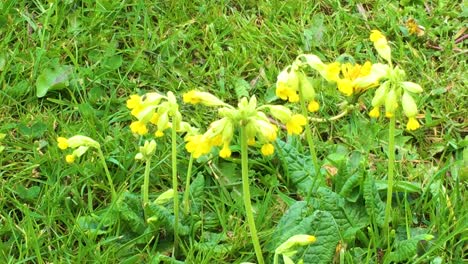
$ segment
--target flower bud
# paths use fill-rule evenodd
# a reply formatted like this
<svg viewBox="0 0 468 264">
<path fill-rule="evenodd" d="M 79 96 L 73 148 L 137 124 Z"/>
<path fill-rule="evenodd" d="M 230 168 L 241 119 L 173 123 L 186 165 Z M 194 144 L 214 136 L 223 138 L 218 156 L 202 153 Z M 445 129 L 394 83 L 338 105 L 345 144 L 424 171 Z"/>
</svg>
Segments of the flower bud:
<svg viewBox="0 0 468 264">
<path fill-rule="evenodd" d="M 379 88 L 376 89 L 374 96 L 372 100 L 372 106 L 377 107 L 375 106 L 379 106 L 383 104 L 386 96 L 388 92 L 388 89 L 390 85 L 390 83 L 391 82 L 387 81 L 382 84 L 381 84 Z"/>
<path fill-rule="evenodd" d="M 76 148 L 82 146 L 90 147 L 95 148 L 100 148 L 100 144 L 96 141 L 86 136 L 77 135 L 67 139 L 68 147 L 72 148 Z"/>
<path fill-rule="evenodd" d="M 418 111 L 416 103 L 412 96 L 409 93 L 405 92 L 404 91 L 402 98 L 402 104 L 403 110 L 406 116 L 409 117 L 414 117 L 417 113 Z"/>
<path fill-rule="evenodd" d="M 397 100 L 397 96 L 395 90 L 396 89 L 390 89 L 385 99 L 385 108 L 387 115 L 387 117 L 389 117 L 393 116 L 398 106 Z"/>
<path fill-rule="evenodd" d="M 413 82 L 402 82 L 401 85 L 406 91 L 414 93 L 421 93 L 423 90 L 421 86 L 420 85 Z"/>
<path fill-rule="evenodd" d="M 283 123 L 285 123 L 291 118 L 292 114 L 291 110 L 288 108 L 284 106 L 280 105 L 268 105 L 268 109 L 269 109 L 272 116 L 277 119 Z"/>
<path fill-rule="evenodd" d="M 302 72 L 299 73 L 300 87 L 303 99 L 306 101 L 309 101 L 314 99 L 315 97 L 315 91 L 312 83 L 306 75 Z"/>
</svg>

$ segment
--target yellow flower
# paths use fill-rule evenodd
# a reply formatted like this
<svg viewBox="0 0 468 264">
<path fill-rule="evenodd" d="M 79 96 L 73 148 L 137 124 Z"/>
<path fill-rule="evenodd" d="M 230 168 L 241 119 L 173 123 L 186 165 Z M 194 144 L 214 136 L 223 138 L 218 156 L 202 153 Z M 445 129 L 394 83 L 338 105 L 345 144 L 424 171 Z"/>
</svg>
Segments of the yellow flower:
<svg viewBox="0 0 468 264">
<path fill-rule="evenodd" d="M 375 107 L 369 112 L 369 116 L 373 118 L 378 118 L 380 116 L 380 112 L 379 107 Z"/>
<path fill-rule="evenodd" d="M 276 87 L 276 95 L 283 100 L 288 100 L 291 102 L 295 102 L 299 101 L 298 91 L 299 85 L 299 76 L 297 71 L 292 69 L 291 67 L 287 67 L 287 68 L 280 72 L 277 78 Z"/>
<path fill-rule="evenodd" d="M 187 151 L 192 154 L 194 158 L 198 158 L 201 156 L 209 153 L 211 149 L 211 146 L 209 140 L 203 135 L 195 135 L 187 137 L 186 142 L 187 140 L 186 146 L 185 146 Z"/>
<path fill-rule="evenodd" d="M 374 46 L 380 56 L 386 60 L 386 61 L 391 62 L 391 50 L 386 38 L 380 31 L 376 30 L 372 30 L 371 32 L 370 39 L 374 44 Z"/>
<path fill-rule="evenodd" d="M 308 111 L 313 112 L 317 112 L 319 110 L 320 106 L 318 102 L 314 100 L 310 102 L 309 101 L 308 107 Z"/>
<path fill-rule="evenodd" d="M 420 128 L 420 124 L 419 123 L 414 117 L 410 117 L 407 124 L 407 130 L 408 130 L 412 131 L 417 129 Z"/>
<path fill-rule="evenodd" d="M 226 104 L 221 100 L 212 94 L 207 92 L 204 92 L 193 90 L 192 90 L 184 94 L 183 95 L 183 100 L 185 103 L 196 104 L 201 103 L 207 106 L 221 106 Z"/>
<path fill-rule="evenodd" d="M 266 143 L 268 144 L 264 144 L 261 148 L 261 153 L 265 156 L 272 155 L 274 152 L 274 146 L 270 143 Z"/>
<path fill-rule="evenodd" d="M 337 80 L 337 84 L 339 91 L 348 96 L 358 93 L 362 93 L 368 89 L 377 85 L 380 79 L 387 75 L 388 66 L 381 64 L 375 64 L 373 65 L 368 61 L 363 65 L 347 63 L 341 66 L 341 77 Z"/>
<path fill-rule="evenodd" d="M 68 140 L 66 138 L 62 137 L 58 137 L 57 139 L 58 145 L 59 148 L 63 150 L 67 149 L 69 145 L 68 144 Z"/>
<path fill-rule="evenodd" d="M 75 161 L 76 157 L 75 155 L 69 154 L 71 155 L 66 155 L 66 158 L 65 159 L 67 163 L 73 163 Z"/>
<path fill-rule="evenodd" d="M 164 136 L 164 132 L 163 131 L 157 130 L 155 133 L 155 137 L 163 137 Z"/>
<path fill-rule="evenodd" d="M 223 158 L 227 158 L 231 156 L 231 151 L 229 146 L 229 142 L 224 142 L 224 143 L 223 147 L 219 153 L 219 156 Z"/>
<path fill-rule="evenodd" d="M 145 123 L 139 121 L 135 121 L 131 123 L 130 128 L 132 132 L 140 135 L 144 135 L 148 133 L 148 130 Z"/>
<path fill-rule="evenodd" d="M 324 78 L 328 81 L 330 82 L 334 82 L 338 80 L 340 71 L 340 63 L 338 62 L 332 62 L 334 63 L 326 64 L 323 71 L 319 71 Z"/>
<path fill-rule="evenodd" d="M 75 136 L 68 138 L 60 137 L 57 139 L 59 148 L 61 149 L 65 149 L 69 147 L 74 149 L 83 146 L 87 147 L 100 148 L 100 144 L 96 141 L 86 136 L 79 135 L 75 135 Z"/>
<path fill-rule="evenodd" d="M 126 103 L 127 107 L 127 108 L 132 109 L 136 108 L 140 106 L 141 106 L 141 97 L 138 95 L 132 95 L 131 94 L 130 99 L 128 99 Z"/>
<path fill-rule="evenodd" d="M 247 144 L 250 146 L 251 146 L 255 145 L 256 141 L 255 138 L 250 138 L 247 140 Z"/>
<path fill-rule="evenodd" d="M 302 133 L 303 129 L 307 122 L 305 117 L 299 114 L 295 114 L 297 115 L 293 115 L 290 120 L 286 123 L 287 133 L 290 134 L 298 134 Z"/>
<path fill-rule="evenodd" d="M 148 93 L 142 96 L 134 95 L 130 96 L 130 98 L 127 102 L 127 108 L 132 109 L 131 114 L 136 117 L 137 121 L 132 122 L 130 126 L 131 131 L 136 134 L 143 135 L 148 134 L 148 123 L 150 123 L 157 126 L 157 129 L 161 132 L 170 127 L 170 122 L 171 120 L 175 129 L 179 131 L 182 120 L 176 98 L 172 92 L 169 92 L 165 95 L 155 92 L 151 93 Z M 162 133 L 155 132 L 159 135 Z M 165 102 L 161 102 L 164 98 Z"/>
</svg>

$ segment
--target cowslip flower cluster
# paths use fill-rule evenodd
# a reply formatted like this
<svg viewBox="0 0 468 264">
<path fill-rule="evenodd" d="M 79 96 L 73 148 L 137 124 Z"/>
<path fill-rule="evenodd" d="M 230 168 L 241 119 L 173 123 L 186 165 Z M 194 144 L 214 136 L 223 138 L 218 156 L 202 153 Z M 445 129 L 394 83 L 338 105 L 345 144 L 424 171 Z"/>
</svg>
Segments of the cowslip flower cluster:
<svg viewBox="0 0 468 264">
<path fill-rule="evenodd" d="M 310 81 L 301 68 L 308 66 L 319 73 L 323 78 L 329 82 L 337 84 L 338 90 L 347 96 L 361 94 L 370 88 L 378 86 L 380 80 L 387 74 L 388 66 L 380 63 L 372 64 L 368 61 L 362 65 L 348 62 L 343 64 L 339 62 L 325 63 L 317 56 L 313 54 L 301 54 L 293 64 L 285 68 L 278 76 L 276 86 L 276 94 L 279 98 L 293 102 L 299 102 L 299 94 L 303 97 L 304 101 L 308 102 L 308 110 L 313 113 L 319 109 L 319 104 L 315 99 L 315 91 Z"/>
<path fill-rule="evenodd" d="M 406 74 L 404 70 L 396 66 L 388 69 L 386 77 L 388 80 L 382 83 L 379 88 L 376 89 L 372 102 L 372 109 L 369 113 L 370 117 L 376 118 L 380 116 L 380 107 L 384 105 L 385 111 L 385 116 L 389 118 L 394 117 L 399 106 L 400 101 L 403 109 L 403 113 L 407 116 L 408 121 L 406 126 L 407 130 L 414 130 L 419 129 L 420 125 L 416 118 L 418 111 L 414 96 L 415 96 L 423 91 L 422 87 L 418 84 L 413 82 L 405 81 Z M 379 54 L 383 58 L 391 64 L 391 50 L 385 37 L 383 34 L 376 30 L 372 30 L 370 38 Z"/>
<path fill-rule="evenodd" d="M 75 150 L 70 154 L 66 155 L 65 159 L 67 163 L 73 163 L 76 159 L 80 157 L 87 152 L 89 148 L 100 149 L 100 144 L 96 141 L 88 137 L 80 135 L 77 135 L 69 138 L 61 137 L 57 138 L 58 147 L 63 150 L 70 148 Z"/>
<path fill-rule="evenodd" d="M 178 129 L 182 120 L 176 98 L 172 92 L 167 92 L 167 96 L 156 92 L 148 93 L 142 96 L 136 95 L 131 95 L 129 100 L 127 100 L 127 106 L 131 111 L 131 115 L 137 118 L 137 120 L 132 122 L 130 128 L 133 133 L 140 135 L 144 135 L 148 133 L 148 124 L 153 124 L 157 128 L 154 134 L 157 137 L 161 137 L 164 135 L 164 131 L 169 128 L 174 127 L 174 129 Z"/>
<path fill-rule="evenodd" d="M 301 98 L 308 103 L 308 111 L 315 112 L 319 110 L 320 104 L 315 100 L 316 94 L 312 83 L 302 69 L 304 65 L 308 65 L 319 72 L 327 81 L 335 81 L 339 72 L 339 64 L 335 63 L 327 64 L 323 63 L 318 57 L 312 54 L 304 54 L 299 56 L 293 64 L 288 66 L 278 74 L 276 85 L 276 95 L 283 100 L 287 100 L 290 102 L 299 102 Z"/>
<path fill-rule="evenodd" d="M 213 147 L 220 147 L 219 156 L 223 158 L 227 158 L 231 156 L 231 143 L 234 137 L 234 133 L 237 127 L 244 125 L 248 144 L 252 146 L 258 143 L 261 147 L 261 153 L 266 156 L 270 155 L 274 153 L 274 147 L 272 143 L 277 137 L 278 127 L 272 123 L 263 110 L 268 110 L 271 115 L 286 125 L 287 130 L 289 134 L 298 134 L 303 131 L 303 127 L 306 123 L 306 119 L 302 115 L 294 114 L 287 107 L 276 105 L 264 105 L 257 108 L 257 101 L 254 95 L 249 101 L 247 98 L 242 98 L 238 104 L 237 108 L 227 104 L 215 96 L 209 93 L 193 90 L 183 95 L 183 100 L 185 103 L 198 104 L 202 104 L 206 106 L 219 107 L 218 111 L 219 119 L 211 123 L 207 131 L 203 134 L 193 133 L 185 138 L 186 142 L 186 149 L 196 158 L 209 153 Z"/>
</svg>

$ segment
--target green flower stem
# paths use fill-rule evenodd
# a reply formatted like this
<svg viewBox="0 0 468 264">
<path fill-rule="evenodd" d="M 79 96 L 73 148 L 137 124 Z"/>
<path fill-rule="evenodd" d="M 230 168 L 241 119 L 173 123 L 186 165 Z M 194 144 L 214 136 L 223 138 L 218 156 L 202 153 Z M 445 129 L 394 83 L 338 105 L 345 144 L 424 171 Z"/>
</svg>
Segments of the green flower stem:
<svg viewBox="0 0 468 264">
<path fill-rule="evenodd" d="M 105 158 L 101 149 L 102 148 L 97 148 L 99 157 L 104 168 L 110 186 L 111 192 L 112 201 L 116 201 L 117 197 L 112 178 L 108 169 Z"/>
<path fill-rule="evenodd" d="M 186 178 L 186 185 L 185 187 L 183 201 L 185 214 L 189 214 L 190 208 L 189 200 L 190 188 L 190 180 L 192 171 L 193 163 L 193 155 L 190 155 Z"/>
<path fill-rule="evenodd" d="M 146 208 L 146 206 L 149 202 L 149 180 L 151 165 L 151 158 L 146 158 L 145 160 L 146 162 L 144 174 L 144 181 L 142 189 L 142 193 L 143 207 Z"/>
<path fill-rule="evenodd" d="M 388 161 L 387 184 L 387 196 L 385 213 L 384 228 L 384 232 L 387 237 L 388 248 L 389 250 L 391 245 L 390 242 L 390 231 L 389 224 L 391 216 L 392 206 L 392 198 L 393 186 L 394 176 L 395 154 L 395 117 L 394 115 L 390 118 L 389 129 L 388 155 L 389 157 Z"/>
<path fill-rule="evenodd" d="M 305 128 L 306 138 L 311 156 L 316 175 L 318 177 L 320 171 L 319 167 L 318 162 L 315 146 L 312 135 L 312 133 L 309 122 L 308 117 L 308 111 L 300 89 L 299 88 L 299 92 L 301 111 L 303 116 L 306 117 L 306 121 Z"/>
<path fill-rule="evenodd" d="M 171 148 L 172 155 L 171 159 L 172 165 L 172 185 L 174 192 L 173 204 L 174 208 L 174 239 L 173 256 L 176 256 L 177 249 L 178 243 L 178 233 L 179 211 L 178 189 L 177 166 L 177 139 L 176 130 L 174 126 L 171 130 L 172 150 Z M 173 121 L 172 119 L 174 125 L 178 122 L 174 116 Z"/>
<path fill-rule="evenodd" d="M 308 118 L 310 121 L 322 123 L 324 122 L 328 122 L 337 120 L 345 116 L 349 113 L 349 109 L 345 109 L 344 111 L 335 116 L 328 118 L 318 118 L 310 117 Z"/>
<path fill-rule="evenodd" d="M 252 240 L 257 258 L 258 264 L 264 264 L 264 261 L 259 241 L 255 224 L 251 202 L 250 191 L 249 186 L 248 163 L 248 151 L 247 136 L 244 125 L 241 125 L 241 158 L 242 176 L 243 198 L 247 218 Z"/>
</svg>

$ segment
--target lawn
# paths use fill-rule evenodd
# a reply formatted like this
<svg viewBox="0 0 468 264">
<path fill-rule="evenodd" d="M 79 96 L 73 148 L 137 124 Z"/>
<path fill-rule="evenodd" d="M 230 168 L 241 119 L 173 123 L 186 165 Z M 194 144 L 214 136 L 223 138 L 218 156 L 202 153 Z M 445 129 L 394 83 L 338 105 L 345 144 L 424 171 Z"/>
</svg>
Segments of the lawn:
<svg viewBox="0 0 468 264">
<path fill-rule="evenodd" d="M 468 5 L 466 1 L 390 1 L 372 0 L 350 1 L 237 1 L 63 0 L 2 0 L 0 6 L 0 263 L 424 263 L 465 263 L 468 259 L 468 194 L 468 102 L 466 66 Z"/>
</svg>

